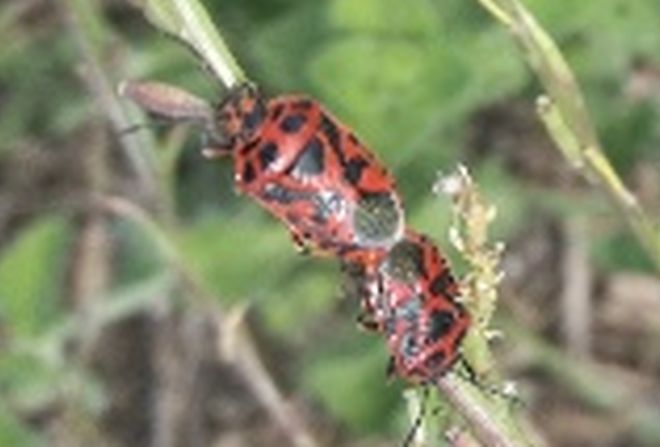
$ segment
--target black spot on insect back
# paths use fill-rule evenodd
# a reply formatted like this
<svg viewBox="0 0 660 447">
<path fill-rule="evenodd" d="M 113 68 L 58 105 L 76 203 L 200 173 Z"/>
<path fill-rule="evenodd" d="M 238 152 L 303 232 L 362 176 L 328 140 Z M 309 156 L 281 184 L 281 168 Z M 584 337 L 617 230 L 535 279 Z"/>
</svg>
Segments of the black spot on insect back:
<svg viewBox="0 0 660 447">
<path fill-rule="evenodd" d="M 280 117 L 282 114 L 284 110 L 284 104 L 280 103 L 281 104 L 277 104 L 272 110 L 272 114 L 271 117 L 272 121 L 277 121 Z"/>
<path fill-rule="evenodd" d="M 447 311 L 434 311 L 431 316 L 431 325 L 428 337 L 431 342 L 436 342 L 448 334 L 454 324 L 454 317 L 452 313 Z"/>
<path fill-rule="evenodd" d="M 320 128 L 321 132 L 325 135 L 329 143 L 335 152 L 342 163 L 344 163 L 344 155 L 341 149 L 340 144 L 341 142 L 339 130 L 334 122 L 330 117 L 325 114 L 321 116 Z"/>
<path fill-rule="evenodd" d="M 241 180 L 246 184 L 253 182 L 256 177 L 256 174 L 253 166 L 251 162 L 247 162 L 244 167 L 242 174 Z"/>
<path fill-rule="evenodd" d="M 366 166 L 368 166 L 368 162 L 360 157 L 356 157 L 351 159 L 345 164 L 343 173 L 344 177 L 350 184 L 355 185 L 359 183 L 363 171 Z"/>
<path fill-rule="evenodd" d="M 447 289 L 454 284 L 454 280 L 449 271 L 449 269 L 445 269 L 433 279 L 430 285 L 430 292 L 434 295 L 447 295 Z"/>
<path fill-rule="evenodd" d="M 297 175 L 301 176 L 310 175 L 316 175 L 321 173 L 324 168 L 324 155 L 323 146 L 321 142 L 318 138 L 314 137 L 306 144 L 293 167 L 293 172 Z"/>
<path fill-rule="evenodd" d="M 308 193 L 292 190 L 273 183 L 270 183 L 265 187 L 263 192 L 260 195 L 262 199 L 269 202 L 273 201 L 282 204 L 289 204 L 296 201 L 307 200 L 310 198 Z"/>
<path fill-rule="evenodd" d="M 298 132 L 306 122 L 307 120 L 306 116 L 302 114 L 293 114 L 285 117 L 280 124 L 280 129 L 284 132 L 289 134 Z"/>
<path fill-rule="evenodd" d="M 401 337 L 400 353 L 406 362 L 411 360 L 417 355 L 418 351 L 418 345 L 413 333 L 406 331 Z"/>
<path fill-rule="evenodd" d="M 297 101 L 293 103 L 292 107 L 295 109 L 300 110 L 307 110 L 311 109 L 313 104 L 312 100 L 305 98 Z"/>
<path fill-rule="evenodd" d="M 429 369 L 433 370 L 442 367 L 446 359 L 446 354 L 441 350 L 433 353 L 427 360 L 426 365 Z M 440 374 L 444 373 L 444 371 L 439 371 Z"/>
<path fill-rule="evenodd" d="M 241 148 L 240 153 L 241 156 L 245 156 L 252 152 L 255 148 L 261 144 L 261 139 L 259 138 L 255 138 L 249 142 Z"/>
<path fill-rule="evenodd" d="M 261 147 L 259 151 L 259 158 L 263 170 L 267 169 L 270 165 L 272 163 L 277 159 L 278 153 L 278 149 L 277 145 L 273 142 L 268 142 Z"/>
<path fill-rule="evenodd" d="M 266 116 L 266 107 L 262 100 L 257 100 L 254 105 L 253 109 L 245 115 L 243 123 L 243 131 L 245 135 L 251 135 L 263 122 Z"/>
</svg>

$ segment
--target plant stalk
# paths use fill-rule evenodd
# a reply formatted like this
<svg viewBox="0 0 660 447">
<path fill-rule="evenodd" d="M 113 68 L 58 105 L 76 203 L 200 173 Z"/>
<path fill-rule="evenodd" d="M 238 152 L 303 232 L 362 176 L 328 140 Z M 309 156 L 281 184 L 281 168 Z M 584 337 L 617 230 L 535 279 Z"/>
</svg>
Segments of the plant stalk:
<svg viewBox="0 0 660 447">
<path fill-rule="evenodd" d="M 654 224 L 632 193 L 625 185 L 604 153 L 587 110 L 583 96 L 574 75 L 556 44 L 519 0 L 478 0 L 480 4 L 509 29 L 518 45 L 523 51 L 528 63 L 539 79 L 546 92 L 537 99 L 537 111 L 548 132 L 558 148 L 575 169 L 607 195 L 621 213 L 658 272 L 660 272 L 660 236 Z"/>
</svg>

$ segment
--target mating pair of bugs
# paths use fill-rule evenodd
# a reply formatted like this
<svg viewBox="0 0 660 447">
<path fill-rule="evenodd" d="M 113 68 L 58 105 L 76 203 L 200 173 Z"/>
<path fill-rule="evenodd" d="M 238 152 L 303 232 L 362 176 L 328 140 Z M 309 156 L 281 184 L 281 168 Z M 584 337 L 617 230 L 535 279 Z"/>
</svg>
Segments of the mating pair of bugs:
<svg viewBox="0 0 660 447">
<path fill-rule="evenodd" d="M 202 129 L 206 142 L 203 153 L 207 158 L 232 157 L 236 189 L 253 199 L 287 226 L 297 246 L 306 252 L 336 256 L 359 291 L 362 310 L 360 320 L 364 327 L 384 334 L 391 355 L 390 372 L 412 382 L 428 382 L 448 371 L 460 356 L 460 344 L 470 324 L 470 316 L 460 301 L 458 288 L 445 259 L 431 239 L 406 227 L 403 206 L 394 177 L 350 129 L 333 116 L 317 101 L 303 95 L 285 95 L 267 99 L 253 84 L 244 84 L 231 89 L 216 106 L 178 88 L 160 82 L 128 82 L 121 84 L 120 93 L 151 113 L 170 120 L 189 122 Z"/>
</svg>

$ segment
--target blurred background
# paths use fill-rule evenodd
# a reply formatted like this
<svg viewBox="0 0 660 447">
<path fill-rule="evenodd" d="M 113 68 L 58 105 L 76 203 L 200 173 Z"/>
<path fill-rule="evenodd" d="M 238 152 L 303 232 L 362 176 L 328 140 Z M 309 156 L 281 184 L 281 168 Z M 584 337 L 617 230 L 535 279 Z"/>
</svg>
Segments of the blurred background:
<svg viewBox="0 0 660 447">
<path fill-rule="evenodd" d="M 0 8 L 0 446 L 243 446 L 286 445 L 397 446 L 410 425 L 400 383 L 385 383 L 387 352 L 381 339 L 356 329 L 357 302 L 344 298 L 340 271 L 334 260 L 297 256 L 283 227 L 248 199 L 234 194 L 229 160 L 209 162 L 201 158 L 199 134 L 183 127 L 154 125 L 129 134 L 120 131 L 149 120 L 115 94 L 116 83 L 125 78 L 155 79 L 179 85 L 215 103 L 224 91 L 186 49 L 148 25 L 139 10 L 122 0 L 8 0 Z M 516 381 L 536 430 L 553 446 L 660 446 L 660 282 L 649 259 L 609 202 L 570 169 L 537 121 L 533 104 L 539 87 L 508 35 L 474 0 L 325 0 L 208 0 L 204 1 L 245 71 L 270 94 L 301 90 L 317 97 L 353 128 L 396 173 L 411 224 L 434 237 L 463 272 L 448 241 L 449 203 L 430 192 L 438 171 L 449 172 L 460 162 L 467 164 L 486 197 L 498 207 L 493 239 L 507 243 L 502 267 L 506 273 L 494 327 L 502 332 L 494 347 L 503 376 Z M 549 0 L 524 1 L 557 40 L 579 78 L 608 157 L 651 215 L 660 214 L 660 4 L 657 0 L 560 2 Z"/>
</svg>

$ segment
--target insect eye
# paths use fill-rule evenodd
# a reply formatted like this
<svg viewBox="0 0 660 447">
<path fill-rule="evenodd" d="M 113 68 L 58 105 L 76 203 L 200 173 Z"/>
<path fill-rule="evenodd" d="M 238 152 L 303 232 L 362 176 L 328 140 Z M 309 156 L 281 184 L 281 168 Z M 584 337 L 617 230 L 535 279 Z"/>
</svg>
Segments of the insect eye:
<svg viewBox="0 0 660 447">
<path fill-rule="evenodd" d="M 263 101 L 257 99 L 251 107 L 251 110 L 244 115 L 243 122 L 242 131 L 247 134 L 254 132 L 264 121 L 266 116 L 266 107 Z"/>
</svg>

